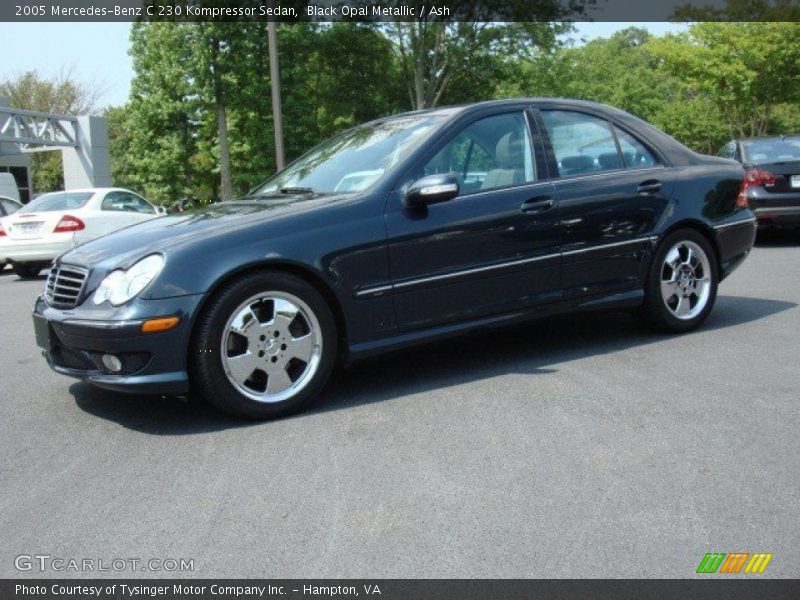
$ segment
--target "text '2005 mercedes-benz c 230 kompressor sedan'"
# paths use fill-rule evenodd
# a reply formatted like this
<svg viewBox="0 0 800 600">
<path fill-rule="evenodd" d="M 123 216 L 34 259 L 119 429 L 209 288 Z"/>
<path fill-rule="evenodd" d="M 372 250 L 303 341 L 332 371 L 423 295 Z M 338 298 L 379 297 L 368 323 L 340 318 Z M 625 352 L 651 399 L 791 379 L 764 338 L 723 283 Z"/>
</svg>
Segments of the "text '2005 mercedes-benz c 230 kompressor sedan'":
<svg viewBox="0 0 800 600">
<path fill-rule="evenodd" d="M 355 127 L 321 144 L 241 199 L 136 225 L 73 249 L 56 260 L 33 313 L 37 340 L 53 369 L 113 390 L 183 395 L 191 390 L 232 413 L 253 418 L 277 417 L 295 411 L 319 395 L 335 365 L 416 343 L 572 310 L 640 307 L 644 318 L 663 331 L 683 332 L 695 328 L 710 314 L 719 283 L 743 261 L 754 243 L 755 223 L 742 192 L 743 167 L 732 160 L 699 155 L 636 117 L 596 103 L 550 99 L 519 99 L 401 114 Z"/>
</svg>

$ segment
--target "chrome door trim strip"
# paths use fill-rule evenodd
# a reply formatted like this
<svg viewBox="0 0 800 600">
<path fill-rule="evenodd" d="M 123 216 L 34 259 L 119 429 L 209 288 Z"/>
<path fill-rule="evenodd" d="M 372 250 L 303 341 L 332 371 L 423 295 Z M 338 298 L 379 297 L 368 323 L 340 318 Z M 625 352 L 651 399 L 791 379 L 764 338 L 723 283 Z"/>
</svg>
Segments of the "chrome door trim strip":
<svg viewBox="0 0 800 600">
<path fill-rule="evenodd" d="M 657 236 L 648 236 L 639 238 L 606 244 L 591 246 L 574 250 L 567 251 L 562 253 L 562 256 L 568 256 L 586 253 L 592 251 L 635 244 L 636 243 L 648 242 L 648 241 L 652 242 L 654 238 L 657 239 Z"/>
<path fill-rule="evenodd" d="M 779 212 L 777 213 L 784 212 L 790 213 L 793 212 L 800 212 L 800 205 L 796 205 L 792 206 L 771 206 L 757 207 L 753 209 L 753 212 L 757 214 L 762 213 Z"/>
<path fill-rule="evenodd" d="M 757 218 L 753 217 L 752 218 L 742 219 L 736 221 L 731 223 L 726 223 L 719 225 L 713 225 L 713 228 L 718 231 L 737 226 L 748 224 L 752 224 L 756 223 Z"/>
<path fill-rule="evenodd" d="M 408 287 L 433 281 L 443 280 L 488 271 L 502 269 L 510 267 L 533 263 L 541 261 L 560 257 L 560 253 L 550 254 L 504 262 L 495 264 L 452 272 L 440 275 L 429 276 L 401 282 L 393 285 L 395 289 L 402 289 Z"/>
<path fill-rule="evenodd" d="M 383 284 L 358 290 L 353 294 L 357 298 L 362 298 L 368 296 L 378 296 L 388 291 L 401 290 L 431 282 L 445 280 L 478 273 L 535 263 L 546 260 L 577 254 L 646 242 L 656 242 L 659 236 L 648 236 L 634 239 L 583 248 L 566 252 L 555 253 L 478 267 L 437 275 L 428 276 L 392 284 Z"/>
</svg>

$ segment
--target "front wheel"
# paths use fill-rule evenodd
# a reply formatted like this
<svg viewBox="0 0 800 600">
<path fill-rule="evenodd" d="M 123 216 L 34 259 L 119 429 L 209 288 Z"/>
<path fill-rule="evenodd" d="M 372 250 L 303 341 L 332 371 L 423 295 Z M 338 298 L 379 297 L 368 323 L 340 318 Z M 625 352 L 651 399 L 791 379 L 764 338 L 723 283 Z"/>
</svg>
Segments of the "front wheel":
<svg viewBox="0 0 800 600">
<path fill-rule="evenodd" d="M 335 321 L 325 300 L 313 286 L 293 275 L 272 271 L 265 271 L 247 275 L 235 281 L 214 298 L 199 319 L 191 346 L 190 373 L 192 383 L 208 401 L 228 412 L 248 418 L 261 419 L 281 417 L 301 409 L 317 396 L 329 378 L 335 363 L 338 343 Z"/>
<path fill-rule="evenodd" d="M 706 238 L 695 230 L 685 229 L 673 232 L 663 240 L 656 251 L 646 285 L 646 294 L 643 314 L 647 321 L 659 330 L 670 332 L 685 332 L 695 329 L 705 320 L 712 309 L 716 298 L 718 282 L 718 271 L 714 252 Z"/>
</svg>

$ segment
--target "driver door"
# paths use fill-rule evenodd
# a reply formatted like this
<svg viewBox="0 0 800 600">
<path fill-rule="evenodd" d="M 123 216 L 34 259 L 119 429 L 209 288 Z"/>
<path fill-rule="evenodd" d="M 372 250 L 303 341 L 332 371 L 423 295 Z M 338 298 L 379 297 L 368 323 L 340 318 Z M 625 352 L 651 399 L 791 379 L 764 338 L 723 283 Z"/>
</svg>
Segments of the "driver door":
<svg viewBox="0 0 800 600">
<path fill-rule="evenodd" d="M 392 197 L 387 211 L 388 247 L 398 325 L 402 331 L 457 322 L 560 300 L 560 228 L 553 184 L 541 180 L 545 171 L 543 153 L 537 131 L 530 129 L 528 116 L 523 110 L 490 115 L 470 122 L 431 151 L 412 174 L 412 179 L 438 173 L 450 173 L 458 179 L 460 192 L 455 199 L 421 208 L 408 208 L 397 195 Z"/>
</svg>

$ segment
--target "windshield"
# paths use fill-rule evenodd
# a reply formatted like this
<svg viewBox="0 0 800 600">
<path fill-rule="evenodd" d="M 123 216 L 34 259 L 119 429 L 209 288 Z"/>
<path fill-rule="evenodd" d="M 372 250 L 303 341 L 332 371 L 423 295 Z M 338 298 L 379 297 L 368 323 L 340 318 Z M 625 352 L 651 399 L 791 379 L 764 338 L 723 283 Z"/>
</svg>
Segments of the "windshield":
<svg viewBox="0 0 800 600">
<path fill-rule="evenodd" d="M 18 211 L 19 214 L 24 213 L 57 211 L 78 209 L 84 206 L 94 194 L 93 192 L 57 192 L 53 193 L 44 194 L 33 200 Z"/>
<path fill-rule="evenodd" d="M 251 193 L 255 195 L 294 191 L 303 192 L 330 193 L 359 192 L 365 190 L 380 180 L 390 168 L 408 156 L 430 133 L 442 120 L 442 116 L 420 115 L 394 118 L 367 124 L 350 129 L 321 144 Z"/>
<path fill-rule="evenodd" d="M 800 160 L 800 136 L 789 136 L 781 138 L 775 138 L 743 141 L 744 157 L 745 162 L 756 164 L 773 163 Z"/>
</svg>

